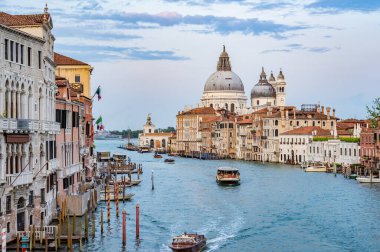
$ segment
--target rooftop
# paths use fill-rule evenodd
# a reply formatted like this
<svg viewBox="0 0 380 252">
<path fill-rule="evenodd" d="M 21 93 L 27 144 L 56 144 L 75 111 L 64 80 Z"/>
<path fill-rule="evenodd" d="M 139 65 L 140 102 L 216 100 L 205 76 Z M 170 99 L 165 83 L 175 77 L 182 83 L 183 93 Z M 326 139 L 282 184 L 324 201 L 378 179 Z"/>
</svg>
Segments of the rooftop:
<svg viewBox="0 0 380 252">
<path fill-rule="evenodd" d="M 39 25 L 43 24 L 45 20 L 49 20 L 50 16 L 51 15 L 47 13 L 43 14 L 20 15 L 12 15 L 4 12 L 0 12 L 0 24 L 1 24 L 12 27 L 17 26 L 30 26 Z"/>
<path fill-rule="evenodd" d="M 315 126 L 308 126 L 306 127 L 302 127 L 292 130 L 283 133 L 280 135 L 306 135 L 323 136 L 331 136 L 331 132 L 328 130 L 322 129 L 321 127 Z"/>
<path fill-rule="evenodd" d="M 90 65 L 86 63 L 72 58 L 55 52 L 54 55 L 54 60 L 55 64 L 59 66 L 60 65 L 85 65 L 89 66 Z"/>
</svg>

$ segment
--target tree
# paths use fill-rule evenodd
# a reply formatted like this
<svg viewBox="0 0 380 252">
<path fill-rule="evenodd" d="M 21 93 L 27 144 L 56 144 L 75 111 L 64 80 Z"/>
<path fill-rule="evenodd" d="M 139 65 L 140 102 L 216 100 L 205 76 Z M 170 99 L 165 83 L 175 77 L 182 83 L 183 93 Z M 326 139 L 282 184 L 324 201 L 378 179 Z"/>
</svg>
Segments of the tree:
<svg viewBox="0 0 380 252">
<path fill-rule="evenodd" d="M 378 125 L 378 121 L 380 117 L 380 97 L 374 99 L 372 106 L 367 106 L 367 112 L 369 121 L 370 119 L 371 126 L 372 128 L 376 128 Z"/>
</svg>

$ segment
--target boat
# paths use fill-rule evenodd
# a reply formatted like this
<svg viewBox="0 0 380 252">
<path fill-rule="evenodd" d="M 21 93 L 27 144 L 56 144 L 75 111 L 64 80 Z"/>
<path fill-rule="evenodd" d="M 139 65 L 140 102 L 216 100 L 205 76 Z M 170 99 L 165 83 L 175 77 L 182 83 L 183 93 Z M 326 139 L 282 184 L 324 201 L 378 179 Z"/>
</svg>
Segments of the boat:
<svg viewBox="0 0 380 252">
<path fill-rule="evenodd" d="M 141 147 L 139 147 L 139 152 L 142 153 L 147 153 L 151 152 L 149 147 L 143 146 Z"/>
<path fill-rule="evenodd" d="M 119 192 L 118 195 L 118 197 L 119 201 L 126 200 L 132 200 L 132 197 L 136 194 L 132 193 L 125 193 L 123 198 L 123 194 Z M 100 200 L 103 201 L 108 201 L 107 197 L 107 193 L 103 193 L 105 192 L 101 193 L 100 194 Z M 115 193 L 111 192 L 110 193 L 110 201 L 116 201 Z"/>
<path fill-rule="evenodd" d="M 327 172 L 327 167 L 324 165 L 320 163 L 311 163 L 310 165 L 306 165 L 308 166 L 303 170 L 306 172 Z"/>
<path fill-rule="evenodd" d="M 173 159 L 167 158 L 163 161 L 166 163 L 172 164 L 176 161 Z"/>
<path fill-rule="evenodd" d="M 236 185 L 238 185 L 240 182 L 240 174 L 238 169 L 231 167 L 219 167 L 217 171 L 216 180 L 219 184 Z"/>
<path fill-rule="evenodd" d="M 141 180 L 131 180 L 130 183 L 132 186 L 135 186 L 140 184 L 141 182 Z"/>
<path fill-rule="evenodd" d="M 197 233 L 193 234 L 189 234 L 185 233 L 179 236 L 173 237 L 172 242 L 169 246 L 172 250 L 174 252 L 197 252 L 202 251 L 202 249 L 206 246 L 206 242 L 207 240 L 204 235 L 197 234 Z"/>
<path fill-rule="evenodd" d="M 162 155 L 158 154 L 154 154 L 154 156 L 152 157 L 157 158 L 162 158 Z"/>
<path fill-rule="evenodd" d="M 361 183 L 380 183 L 380 178 L 378 177 L 372 177 L 372 180 L 371 177 L 365 176 L 367 177 L 357 177 L 356 180 Z"/>
<path fill-rule="evenodd" d="M 351 174 L 347 177 L 350 179 L 357 179 L 358 175 L 357 177 L 357 174 L 353 173 L 354 174 Z"/>
</svg>

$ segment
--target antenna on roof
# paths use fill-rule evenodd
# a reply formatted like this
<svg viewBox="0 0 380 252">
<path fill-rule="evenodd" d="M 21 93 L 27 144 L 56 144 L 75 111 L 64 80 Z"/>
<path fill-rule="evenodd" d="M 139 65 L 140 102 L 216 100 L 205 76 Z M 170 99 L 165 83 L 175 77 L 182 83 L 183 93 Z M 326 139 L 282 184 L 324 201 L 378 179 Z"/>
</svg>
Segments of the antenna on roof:
<svg viewBox="0 0 380 252">
<path fill-rule="evenodd" d="M 45 8 L 44 9 L 44 13 L 48 13 L 48 5 L 46 0 Z"/>
</svg>

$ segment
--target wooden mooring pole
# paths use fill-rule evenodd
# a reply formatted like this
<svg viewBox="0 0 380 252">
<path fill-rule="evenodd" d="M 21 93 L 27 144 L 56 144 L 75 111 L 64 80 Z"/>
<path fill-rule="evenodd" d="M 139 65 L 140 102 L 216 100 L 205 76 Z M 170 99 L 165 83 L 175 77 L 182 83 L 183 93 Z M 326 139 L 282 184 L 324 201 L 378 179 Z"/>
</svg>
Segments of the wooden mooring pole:
<svg viewBox="0 0 380 252">
<path fill-rule="evenodd" d="M 95 223 L 96 225 L 95 220 L 95 213 L 96 212 L 92 211 L 92 239 L 96 238 L 95 237 Z"/>
<path fill-rule="evenodd" d="M 139 209 L 140 207 L 138 203 L 136 206 L 136 239 L 139 239 Z"/>
<path fill-rule="evenodd" d="M 85 216 L 85 239 L 88 240 L 89 238 L 89 230 L 88 215 L 86 211 Z"/>
<path fill-rule="evenodd" d="M 108 185 L 107 188 L 107 222 L 110 223 L 110 191 Z"/>
<path fill-rule="evenodd" d="M 126 246 L 126 211 L 127 210 L 123 209 L 122 214 L 122 242 L 123 246 Z"/>
<path fill-rule="evenodd" d="M 103 226 L 103 209 L 101 209 L 100 223 L 101 225 L 101 233 L 102 235 L 104 231 Z"/>
<path fill-rule="evenodd" d="M 116 198 L 116 216 L 118 219 L 119 215 L 119 191 L 118 184 L 116 184 L 115 196 Z"/>
</svg>

